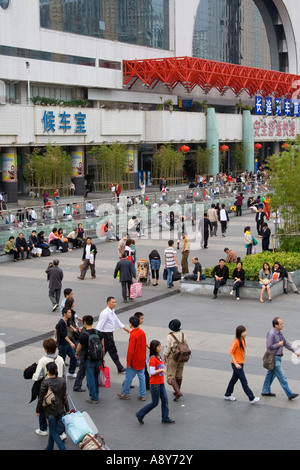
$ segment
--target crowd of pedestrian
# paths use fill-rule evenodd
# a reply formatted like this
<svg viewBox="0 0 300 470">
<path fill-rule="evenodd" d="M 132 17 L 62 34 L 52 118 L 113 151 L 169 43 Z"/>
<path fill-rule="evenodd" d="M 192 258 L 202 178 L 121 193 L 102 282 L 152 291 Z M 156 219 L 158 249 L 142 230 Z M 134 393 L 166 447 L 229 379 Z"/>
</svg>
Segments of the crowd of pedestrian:
<svg viewBox="0 0 300 470">
<path fill-rule="evenodd" d="M 182 386 L 185 361 L 178 361 L 178 344 L 188 345 L 188 339 L 182 329 L 180 320 L 175 319 L 168 323 L 169 332 L 163 345 L 156 339 L 151 340 L 149 345 L 142 327 L 144 318 L 143 312 L 137 312 L 128 319 L 128 326 L 123 324 L 115 313 L 116 299 L 112 296 L 108 296 L 106 307 L 101 311 L 96 326 L 92 315 L 85 315 L 81 320 L 76 313 L 73 288 L 64 289 L 64 300 L 60 303 L 63 275 L 59 260 L 55 259 L 48 267 L 46 272 L 49 283 L 49 296 L 54 312 L 60 307 L 60 317 L 54 326 L 54 337 L 43 342 L 45 354 L 40 360 L 33 378 L 33 382 L 40 382 L 36 411 L 39 418 L 39 428 L 35 431 L 40 435 L 49 435 L 47 449 L 53 449 L 55 442 L 60 450 L 64 450 L 65 431 L 61 417 L 70 411 L 67 398 L 67 378 L 74 379 L 73 392 L 86 392 L 83 385 L 85 378 L 88 392 L 87 403 L 94 405 L 99 404 L 99 388 L 98 377 L 100 365 L 105 364 L 105 354 L 109 354 L 119 374 L 125 373 L 121 391 L 116 396 L 123 401 L 131 399 L 132 381 L 136 375 L 139 381 L 137 398 L 142 402 L 146 401 L 146 390 L 150 389 L 151 401 L 135 412 L 138 422 L 142 425 L 147 414 L 161 402 L 161 422 L 168 424 L 176 423 L 170 418 L 168 399 L 164 377 L 173 390 L 175 403 L 182 397 Z M 174 286 L 175 274 L 179 272 L 178 252 L 182 240 L 181 259 L 181 271 L 178 276 L 200 283 L 205 277 L 198 257 L 192 257 L 193 273 L 189 273 L 190 242 L 186 228 L 186 217 L 182 216 L 173 227 L 177 238 L 177 250 L 175 249 L 176 238 L 168 241 L 162 256 L 156 248 L 149 252 L 149 271 L 153 286 L 157 286 L 160 278 L 160 269 L 163 268 L 163 277 L 169 289 Z M 130 294 L 131 286 L 137 279 L 135 235 L 143 232 L 142 221 L 134 217 L 128 225 L 128 231 L 118 241 L 118 259 L 112 276 L 120 281 L 123 301 L 127 302 L 131 300 Z M 283 321 L 277 316 L 272 323 L 273 329 L 267 334 L 267 349 L 276 355 L 274 371 L 268 371 L 262 390 L 262 396 L 275 396 L 271 391 L 272 382 L 276 376 L 290 401 L 298 396 L 288 386 L 281 364 L 282 347 L 295 351 L 282 335 Z M 248 385 L 244 369 L 247 331 L 243 325 L 239 325 L 229 351 L 233 373 L 224 396 L 225 401 L 237 401 L 232 395 L 235 384 L 239 380 L 252 405 L 260 402 Z M 242 262 L 235 251 L 225 247 L 226 260 L 222 258 L 212 271 L 214 282 L 214 300 L 218 297 L 219 290 L 229 280 L 229 271 L 226 262 L 235 264 L 231 294 L 240 300 L 240 290 L 246 281 Z M 221 227 L 221 235 L 225 237 L 229 220 L 228 209 L 223 205 L 212 204 L 198 224 L 202 248 L 208 248 L 209 237 L 217 236 L 218 223 Z M 74 248 L 82 247 L 81 275 L 77 278 L 83 281 L 89 268 L 93 279 L 97 278 L 95 265 L 97 248 L 90 237 L 85 237 L 83 227 L 79 223 L 72 236 L 67 236 L 66 242 L 74 241 Z M 271 284 L 283 279 L 285 294 L 289 283 L 294 292 L 298 291 L 289 274 L 277 261 L 272 268 L 265 262 L 259 275 L 261 288 L 261 303 L 265 289 L 271 301 Z M 120 360 L 113 333 L 117 327 L 129 334 L 129 338 L 125 366 Z M 244 232 L 245 243 L 247 247 L 246 255 L 253 255 L 254 238 L 251 234 L 251 226 L 246 226 Z M 267 250 L 264 233 L 267 228 L 262 222 L 257 235 L 263 239 L 262 248 Z M 52 391 L 52 402 L 45 404 L 45 398 Z M 18 249 L 18 257 L 33 251 L 29 248 L 22 253 Z M 48 243 L 57 240 L 56 229 Z M 68 372 L 66 371 L 65 360 L 69 356 Z M 91 350 L 92 341 L 95 346 L 93 356 Z M 236 215 L 241 216 L 243 212 L 239 208 Z M 172 220 L 170 212 L 169 229 Z M 56 242 L 58 252 L 61 246 Z M 14 246 L 6 246 L 14 251 Z M 77 244 L 77 237 L 82 241 Z"/>
</svg>

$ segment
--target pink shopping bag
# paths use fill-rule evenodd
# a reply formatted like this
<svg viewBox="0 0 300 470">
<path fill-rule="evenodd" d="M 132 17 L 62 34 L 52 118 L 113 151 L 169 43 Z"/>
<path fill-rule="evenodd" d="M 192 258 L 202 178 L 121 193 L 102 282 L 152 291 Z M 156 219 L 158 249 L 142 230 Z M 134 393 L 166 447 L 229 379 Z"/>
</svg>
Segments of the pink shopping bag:
<svg viewBox="0 0 300 470">
<path fill-rule="evenodd" d="M 110 388 L 110 375 L 109 368 L 105 365 L 104 361 L 103 363 L 99 368 L 98 381 L 98 385 L 106 388 Z"/>
<path fill-rule="evenodd" d="M 132 283 L 130 287 L 130 298 L 133 298 L 142 297 L 142 292 L 143 286 L 142 288 L 142 283 Z"/>
</svg>

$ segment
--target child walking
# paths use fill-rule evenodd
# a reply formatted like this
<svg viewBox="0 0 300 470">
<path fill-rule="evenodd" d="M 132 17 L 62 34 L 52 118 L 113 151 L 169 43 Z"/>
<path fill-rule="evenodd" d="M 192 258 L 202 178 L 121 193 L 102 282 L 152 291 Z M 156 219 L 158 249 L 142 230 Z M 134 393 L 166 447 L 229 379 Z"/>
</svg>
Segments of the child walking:
<svg viewBox="0 0 300 470">
<path fill-rule="evenodd" d="M 160 355 L 161 349 L 161 343 L 156 340 L 152 340 L 150 344 L 150 358 L 149 362 L 150 384 L 150 390 L 151 394 L 152 402 L 148 404 L 136 413 L 136 416 L 140 424 L 144 424 L 143 417 L 159 404 L 159 399 L 161 399 L 162 405 L 162 423 L 172 424 L 176 422 L 172 420 L 169 417 L 168 399 L 166 389 L 164 383 L 164 374 L 166 374 L 166 370 L 164 368 L 163 361 Z"/>
<path fill-rule="evenodd" d="M 245 341 L 247 333 L 246 328 L 241 325 L 236 328 L 236 336 L 230 347 L 229 353 L 231 357 L 231 365 L 233 370 L 233 374 L 225 393 L 224 399 L 230 401 L 236 401 L 236 398 L 231 395 L 234 389 L 234 386 L 239 379 L 243 389 L 250 401 L 250 404 L 256 404 L 260 399 L 259 397 L 255 397 L 252 391 L 249 387 L 247 381 L 244 371 L 245 353 L 246 344 Z"/>
</svg>

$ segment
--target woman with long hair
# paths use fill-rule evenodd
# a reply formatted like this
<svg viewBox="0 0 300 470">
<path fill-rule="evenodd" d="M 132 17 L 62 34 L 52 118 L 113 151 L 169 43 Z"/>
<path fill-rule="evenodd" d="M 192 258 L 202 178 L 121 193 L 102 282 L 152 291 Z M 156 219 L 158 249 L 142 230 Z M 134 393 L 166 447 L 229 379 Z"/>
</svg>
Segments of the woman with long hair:
<svg viewBox="0 0 300 470">
<path fill-rule="evenodd" d="M 272 280 L 273 274 L 269 264 L 267 262 L 263 262 L 263 267 L 260 271 L 259 276 L 259 283 L 261 287 L 260 300 L 261 304 L 262 303 L 264 302 L 263 297 L 265 290 L 267 290 L 268 296 L 269 301 L 271 301 L 271 288 L 273 284 Z"/>
<path fill-rule="evenodd" d="M 161 343 L 156 340 L 152 340 L 150 344 L 150 354 L 149 364 L 150 382 L 149 380 L 152 402 L 148 404 L 136 413 L 136 416 L 140 424 L 144 424 L 143 417 L 159 404 L 159 400 L 161 400 L 162 420 L 163 423 L 172 424 L 176 422 L 169 418 L 169 414 L 168 399 L 166 389 L 164 383 L 164 374 L 166 374 L 166 370 L 164 367 L 163 361 L 160 354 L 161 352 Z"/>
<path fill-rule="evenodd" d="M 242 324 L 236 328 L 236 336 L 234 340 L 231 345 L 229 352 L 231 359 L 231 365 L 233 370 L 233 374 L 225 393 L 224 399 L 228 401 L 236 401 L 236 398 L 232 396 L 235 384 L 239 379 L 245 393 L 248 397 L 251 405 L 257 403 L 260 399 L 259 397 L 255 397 L 252 391 L 249 387 L 244 371 L 245 355 L 246 343 L 245 341 L 247 333 L 246 329 Z"/>
</svg>

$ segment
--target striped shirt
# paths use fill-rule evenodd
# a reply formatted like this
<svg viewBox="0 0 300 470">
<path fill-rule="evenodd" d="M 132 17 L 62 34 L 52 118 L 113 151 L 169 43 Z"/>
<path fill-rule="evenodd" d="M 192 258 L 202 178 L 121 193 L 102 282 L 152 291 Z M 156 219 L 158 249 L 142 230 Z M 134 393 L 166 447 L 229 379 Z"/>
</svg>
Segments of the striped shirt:
<svg viewBox="0 0 300 470">
<path fill-rule="evenodd" d="M 166 266 L 167 268 L 176 267 L 176 263 L 174 255 L 176 255 L 176 252 L 173 247 L 169 247 L 165 250 L 164 255 L 165 253 Z"/>
</svg>

